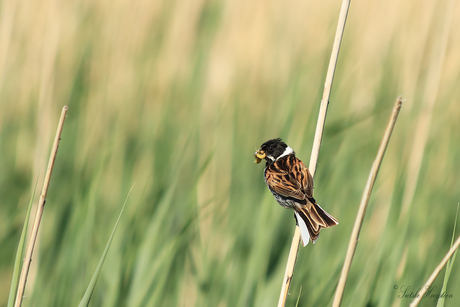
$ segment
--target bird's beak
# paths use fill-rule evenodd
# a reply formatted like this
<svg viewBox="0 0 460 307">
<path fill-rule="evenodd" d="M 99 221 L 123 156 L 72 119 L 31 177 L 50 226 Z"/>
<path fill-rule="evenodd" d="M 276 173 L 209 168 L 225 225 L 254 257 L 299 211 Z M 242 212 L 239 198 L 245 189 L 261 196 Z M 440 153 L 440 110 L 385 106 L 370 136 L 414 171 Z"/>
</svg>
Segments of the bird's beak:
<svg viewBox="0 0 460 307">
<path fill-rule="evenodd" d="M 254 155 L 255 159 L 254 163 L 255 163 L 259 164 L 266 156 L 265 152 L 259 149 L 259 150 L 256 151 Z"/>
</svg>

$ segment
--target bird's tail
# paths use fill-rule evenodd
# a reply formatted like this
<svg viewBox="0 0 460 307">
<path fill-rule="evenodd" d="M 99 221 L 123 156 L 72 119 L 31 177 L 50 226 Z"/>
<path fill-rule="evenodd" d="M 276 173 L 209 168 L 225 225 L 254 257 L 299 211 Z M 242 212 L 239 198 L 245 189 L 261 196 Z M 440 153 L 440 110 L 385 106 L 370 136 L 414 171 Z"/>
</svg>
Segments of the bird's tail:
<svg viewBox="0 0 460 307">
<path fill-rule="evenodd" d="M 309 238 L 314 244 L 317 239 L 319 235 L 321 228 L 326 228 L 337 225 L 338 221 L 324 210 L 317 204 L 309 202 L 305 205 L 294 209 L 296 220 L 301 232 L 301 236 L 304 247 L 308 244 Z"/>
</svg>

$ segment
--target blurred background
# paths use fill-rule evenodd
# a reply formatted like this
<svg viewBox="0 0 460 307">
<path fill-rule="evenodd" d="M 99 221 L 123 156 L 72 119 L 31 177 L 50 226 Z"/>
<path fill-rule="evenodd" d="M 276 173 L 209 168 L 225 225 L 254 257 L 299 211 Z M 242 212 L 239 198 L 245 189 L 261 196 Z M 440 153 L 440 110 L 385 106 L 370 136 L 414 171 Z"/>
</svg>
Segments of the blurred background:
<svg viewBox="0 0 460 307">
<path fill-rule="evenodd" d="M 295 224 L 293 213 L 279 206 L 265 186 L 262 176 L 264 166 L 254 164 L 253 152 L 266 140 L 281 136 L 308 166 L 325 76 L 340 9 L 341 1 L 220 1 L 210 0 L 180 1 L 64 0 L 24 1 L 0 1 L 0 245 L 0 304 L 7 300 L 16 249 L 35 181 L 40 192 L 61 108 L 69 107 L 26 291 L 24 306 L 76 306 L 84 294 L 130 188 L 135 184 L 91 301 L 93 306 L 273 306 L 277 303 Z M 334 82 L 315 181 L 315 197 L 321 206 L 340 221 L 339 226 L 322 231 L 317 243 L 300 249 L 287 306 L 328 306 L 332 301 L 360 199 L 393 105 L 400 94 L 405 100 L 373 192 L 344 295 L 343 306 L 407 306 L 412 299 L 402 297 L 404 287 L 417 292 L 449 249 L 459 200 L 460 132 L 460 9 L 455 0 L 440 1 L 356 0 L 351 4 Z M 447 289 L 447 306 L 460 306 L 460 263 L 455 263 Z M 441 293 L 444 269 L 434 284 L 433 296 Z M 420 306 L 436 306 L 435 298 L 426 298 Z M 36 192 L 32 214 L 39 200 Z"/>
</svg>

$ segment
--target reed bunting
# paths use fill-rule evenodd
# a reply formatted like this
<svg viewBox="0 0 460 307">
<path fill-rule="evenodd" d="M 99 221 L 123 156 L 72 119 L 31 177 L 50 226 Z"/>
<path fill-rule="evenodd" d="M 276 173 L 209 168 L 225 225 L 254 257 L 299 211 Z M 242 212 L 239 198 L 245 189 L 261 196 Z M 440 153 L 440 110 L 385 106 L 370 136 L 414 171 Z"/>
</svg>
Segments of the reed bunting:
<svg viewBox="0 0 460 307">
<path fill-rule="evenodd" d="M 319 206 L 313 197 L 313 179 L 308 169 L 302 161 L 295 157 L 295 153 L 292 148 L 287 145 L 279 138 L 268 141 L 262 144 L 260 148 L 255 152 L 255 163 L 260 163 L 262 159 L 266 159 L 266 165 L 264 171 L 264 178 L 267 186 L 279 204 L 284 207 L 294 210 L 296 220 L 301 232 L 303 246 L 307 245 L 310 239 L 314 244 L 318 237 L 321 229 L 337 225 L 338 221 Z"/>
</svg>

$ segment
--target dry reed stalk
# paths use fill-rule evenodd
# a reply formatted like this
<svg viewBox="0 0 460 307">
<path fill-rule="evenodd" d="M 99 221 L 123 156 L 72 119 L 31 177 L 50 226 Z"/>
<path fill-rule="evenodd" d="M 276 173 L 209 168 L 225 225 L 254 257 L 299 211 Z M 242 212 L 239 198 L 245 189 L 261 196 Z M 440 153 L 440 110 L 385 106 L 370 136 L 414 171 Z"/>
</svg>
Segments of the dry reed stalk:
<svg viewBox="0 0 460 307">
<path fill-rule="evenodd" d="M 339 52 L 347 17 L 349 7 L 351 0 L 343 0 L 340 13 L 329 64 L 325 81 L 324 89 L 320 107 L 313 146 L 309 166 L 309 170 L 314 178 L 323 133 L 332 85 Z M 298 226 L 296 226 L 287 263 L 281 291 L 278 303 L 278 307 L 285 306 L 286 301 L 290 286 L 295 266 L 300 242 L 300 230 Z"/>
<path fill-rule="evenodd" d="M 33 226 L 29 242 L 28 242 L 26 255 L 23 264 L 14 306 L 17 307 L 21 306 L 26 284 L 28 274 L 35 244 L 46 200 L 46 197 L 52 173 L 62 131 L 68 108 L 67 106 L 64 106 L 61 113 L 60 119 L 54 141 L 51 152 L 42 190 L 40 196 L 39 202 L 34 220 Z"/>
<path fill-rule="evenodd" d="M 417 296 L 414 300 L 410 305 L 410 307 L 414 307 L 418 305 L 420 301 L 424 296 L 429 287 L 433 283 L 437 276 L 446 264 L 448 261 L 453 255 L 460 245 L 460 236 L 459 236 L 452 247 L 450 249 L 441 262 L 435 269 L 425 284 L 426 286 L 421 289 Z"/>
<path fill-rule="evenodd" d="M 349 271 L 357 245 L 361 228 L 366 210 L 375 181 L 377 177 L 380 166 L 387 147 L 402 104 L 402 98 L 398 97 L 396 101 L 388 124 L 377 154 L 376 158 L 372 166 L 365 189 L 363 194 L 358 212 L 352 232 L 349 243 L 346 256 L 339 281 L 333 303 L 334 307 L 340 306 Z"/>
</svg>

